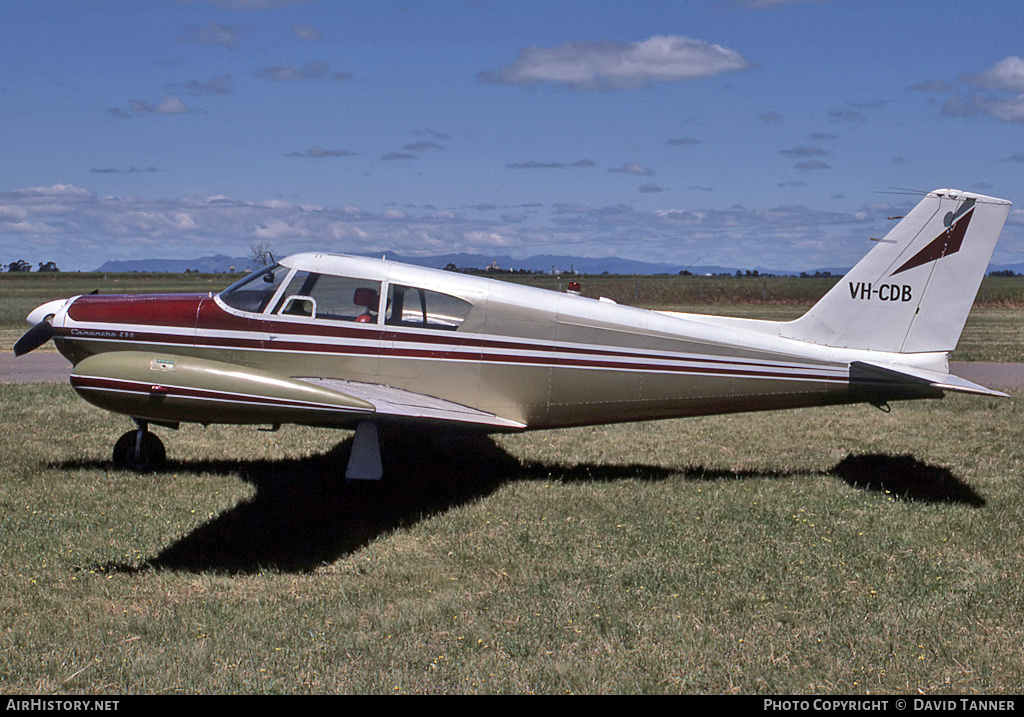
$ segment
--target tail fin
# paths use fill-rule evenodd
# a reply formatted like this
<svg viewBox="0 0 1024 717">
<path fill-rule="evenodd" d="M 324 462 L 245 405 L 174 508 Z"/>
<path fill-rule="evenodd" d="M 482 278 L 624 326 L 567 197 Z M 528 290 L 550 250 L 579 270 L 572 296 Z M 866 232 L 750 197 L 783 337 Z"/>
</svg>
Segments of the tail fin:
<svg viewBox="0 0 1024 717">
<path fill-rule="evenodd" d="M 902 353 L 953 351 L 958 341 L 1011 205 L 1009 201 L 943 188 L 930 193 L 836 285 L 802 317 L 783 326 L 783 336 L 828 346 Z"/>
</svg>

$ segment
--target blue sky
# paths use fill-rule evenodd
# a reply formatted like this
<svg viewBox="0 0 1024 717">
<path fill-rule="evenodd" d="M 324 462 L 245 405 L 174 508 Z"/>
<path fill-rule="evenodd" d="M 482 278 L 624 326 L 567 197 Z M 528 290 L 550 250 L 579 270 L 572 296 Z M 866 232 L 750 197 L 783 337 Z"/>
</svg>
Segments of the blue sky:
<svg viewBox="0 0 1024 717">
<path fill-rule="evenodd" d="M 946 187 L 978 191 L 1015 202 L 994 262 L 1024 263 L 1024 17 L 1018 0 L 895 2 L 888 0 L 504 0 L 5 0 L 0 8 L 0 263 L 55 261 L 63 270 L 92 269 L 110 258 L 244 256 L 255 242 L 268 242 L 278 255 L 308 250 L 434 254 L 462 251 L 519 257 L 548 253 L 794 270 L 849 266 L 917 200 L 913 193 Z"/>
</svg>

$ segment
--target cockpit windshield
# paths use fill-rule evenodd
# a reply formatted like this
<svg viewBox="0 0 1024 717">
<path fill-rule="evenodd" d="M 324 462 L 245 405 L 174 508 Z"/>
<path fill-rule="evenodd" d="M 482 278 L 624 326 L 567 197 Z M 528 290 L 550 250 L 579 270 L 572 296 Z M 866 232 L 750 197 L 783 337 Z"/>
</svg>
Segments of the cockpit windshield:
<svg viewBox="0 0 1024 717">
<path fill-rule="evenodd" d="M 237 282 L 220 293 L 220 297 L 228 306 L 243 311 L 261 314 L 291 271 L 282 265 L 273 265 L 252 274 Z"/>
<path fill-rule="evenodd" d="M 384 284 L 381 280 L 312 272 L 276 264 L 245 277 L 221 292 L 218 297 L 227 306 L 243 312 L 284 317 L 289 321 L 300 320 L 352 322 L 376 325 L 380 323 L 379 312 L 383 312 L 383 324 L 422 329 L 458 330 L 472 308 L 472 304 L 464 299 L 432 290 L 397 284 Z"/>
</svg>

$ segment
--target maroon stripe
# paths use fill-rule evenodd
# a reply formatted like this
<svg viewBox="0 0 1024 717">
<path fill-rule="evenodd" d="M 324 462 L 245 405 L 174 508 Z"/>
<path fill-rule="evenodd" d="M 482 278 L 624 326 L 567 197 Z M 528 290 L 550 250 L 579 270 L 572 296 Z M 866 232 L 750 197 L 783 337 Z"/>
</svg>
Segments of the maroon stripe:
<svg viewBox="0 0 1024 717">
<path fill-rule="evenodd" d="M 599 348 L 566 349 L 558 346 L 485 338 L 449 333 L 437 334 L 402 332 L 373 325 L 347 324 L 307 324 L 263 318 L 240 317 L 225 311 L 214 301 L 204 296 L 195 297 L 190 295 L 155 295 L 151 297 L 82 297 L 73 304 L 74 309 L 82 299 L 101 299 L 114 305 L 114 299 L 145 299 L 150 311 L 137 314 L 134 310 L 106 313 L 104 318 L 92 318 L 88 320 L 117 323 L 191 328 L 197 324 L 202 331 L 242 331 L 292 337 L 314 337 L 332 339 L 352 339 L 393 342 L 397 344 L 417 343 L 495 351 L 506 350 L 528 350 L 558 354 L 566 351 L 583 352 L 593 356 L 635 358 L 636 353 L 625 349 Z M 334 353 L 322 345 L 277 338 L 269 345 L 257 339 L 196 336 L 199 345 L 230 345 L 237 348 L 279 347 L 305 351 Z M 168 338 L 161 334 L 139 332 L 132 338 L 137 341 L 180 345 L 192 343 L 185 337 Z M 193 308 L 198 308 L 198 318 L 194 314 L 178 324 L 165 319 L 176 311 L 184 319 L 180 309 L 190 303 Z M 727 366 L 742 365 L 747 362 L 709 357 L 700 359 L 704 362 Z M 372 351 L 346 345 L 344 353 L 366 354 Z M 58 335 L 67 338 L 89 338 L 75 335 L 68 329 L 62 329 Z M 425 354 L 421 348 L 416 355 L 452 356 L 447 352 Z M 163 317 L 158 321 L 148 321 L 147 317 L 153 315 Z M 69 316 L 77 321 L 82 320 L 69 311 Z"/>
<path fill-rule="evenodd" d="M 143 331 L 123 331 L 121 335 L 89 337 L 87 326 L 57 329 L 58 337 L 79 340 L 111 340 L 136 343 L 142 348 L 149 344 L 167 345 L 241 349 L 266 349 L 276 352 L 299 351 L 312 353 L 420 359 L 479 360 L 490 363 L 525 364 L 541 366 L 650 371 L 666 373 L 713 374 L 766 378 L 797 377 L 816 380 L 836 381 L 836 377 L 825 373 L 797 374 L 782 366 L 773 371 L 754 361 L 708 357 L 656 356 L 661 361 L 698 361 L 706 365 L 698 367 L 652 365 L 626 349 L 587 347 L 573 348 L 496 339 L 471 338 L 464 335 L 413 333 L 360 325 L 314 325 L 236 316 L 225 311 L 213 300 L 203 296 L 172 295 L 140 297 L 81 297 L 73 306 L 86 299 L 85 308 L 107 307 L 105 311 L 84 312 L 79 316 L 105 316 L 107 323 L 145 323 L 145 319 L 156 317 L 155 327 L 175 316 L 181 319 L 191 310 L 199 313 L 199 324 L 203 330 L 238 331 L 284 335 L 290 337 L 270 340 L 216 336 L 183 336 Z M 311 336 L 342 341 L 355 338 L 377 342 L 377 346 L 357 346 L 341 343 L 324 344 L 293 340 Z M 131 306 L 149 308 L 140 316 L 136 311 L 112 313 L 111 308 L 126 298 L 133 299 Z M 528 350 L 548 354 L 544 356 L 519 356 L 497 353 L 503 350 Z M 409 348 L 403 344 L 433 344 L 437 349 Z M 170 325 L 195 325 L 189 321 Z M 381 346 L 390 341 L 394 346 Z"/>
<path fill-rule="evenodd" d="M 385 325 L 383 330 L 374 325 L 346 324 L 313 324 L 279 321 L 275 319 L 239 317 L 225 311 L 212 300 L 202 303 L 198 324 L 201 330 L 247 331 L 288 336 L 349 339 L 429 344 L 496 350 L 527 350 L 557 353 L 567 350 L 558 346 L 490 338 L 482 338 L 449 332 L 431 333 L 397 331 Z M 631 358 L 637 354 L 626 349 L 589 348 L 585 349 L 568 349 L 572 351 L 585 351 L 592 355 Z M 277 339 L 274 343 L 281 342 L 293 346 L 307 347 L 298 350 L 324 350 L 313 344 L 288 342 L 284 339 Z M 729 365 L 741 363 L 733 360 L 706 358 L 705 362 Z"/>
<path fill-rule="evenodd" d="M 189 294 L 171 295 L 151 294 L 153 295 L 89 295 L 80 297 L 74 301 L 68 310 L 68 317 L 77 322 L 90 323 L 131 323 L 162 326 L 171 326 L 194 327 L 199 306 L 206 295 L 193 295 Z"/>
<path fill-rule="evenodd" d="M 498 364 L 521 364 L 557 368 L 578 368 L 702 375 L 720 375 L 753 378 L 820 380 L 832 382 L 845 379 L 826 373 L 798 373 L 787 367 L 766 368 L 752 363 L 717 359 L 667 358 L 671 361 L 696 361 L 715 364 L 711 366 L 676 366 L 646 363 L 641 361 L 616 361 L 598 360 L 596 351 L 594 358 L 550 354 L 546 356 L 514 356 L 496 353 L 473 353 L 364 346 L 344 346 L 275 341 L 269 350 L 279 353 L 298 351 L 339 356 L 376 356 L 380 358 L 395 358 L 476 361 Z M 260 348 L 261 341 L 216 338 L 197 345 L 201 347 L 245 349 Z M 153 344 L 168 345 L 170 341 L 153 340 Z M 140 348 L 146 348 L 145 343 L 140 341 Z"/>
</svg>

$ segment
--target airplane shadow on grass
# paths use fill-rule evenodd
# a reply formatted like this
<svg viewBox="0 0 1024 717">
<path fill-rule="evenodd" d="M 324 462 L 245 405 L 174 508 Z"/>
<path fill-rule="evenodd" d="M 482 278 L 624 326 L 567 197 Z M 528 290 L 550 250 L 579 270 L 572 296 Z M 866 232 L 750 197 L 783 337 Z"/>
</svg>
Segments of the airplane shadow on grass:
<svg viewBox="0 0 1024 717">
<path fill-rule="evenodd" d="M 984 499 L 968 485 L 946 468 L 925 464 L 910 455 L 867 454 L 863 455 L 850 454 L 832 469 L 832 473 L 853 487 L 882 492 L 907 500 L 935 503 L 955 503 L 978 507 L 986 505 Z"/>
<path fill-rule="evenodd" d="M 153 569 L 240 574 L 269 569 L 285 572 L 309 572 L 354 552 L 387 533 L 489 495 L 505 483 L 524 480 L 556 480 L 562 482 L 594 482 L 624 480 L 659 481 L 675 476 L 692 481 L 779 479 L 793 476 L 794 472 L 740 471 L 693 466 L 677 469 L 640 464 L 623 465 L 575 464 L 568 466 L 519 461 L 485 436 L 460 438 L 439 443 L 405 438 L 389 444 L 383 481 L 347 481 L 343 477 L 351 444 L 351 437 L 326 453 L 299 459 L 236 461 L 170 461 L 165 472 L 206 472 L 236 475 L 256 488 L 255 495 L 201 525 L 140 564 L 110 563 L 95 567 L 106 572 L 135 573 Z M 836 476 L 855 488 L 882 492 L 907 500 L 957 503 L 980 507 L 985 501 L 947 469 L 927 465 L 910 456 L 850 455 L 824 474 Z"/>
</svg>

